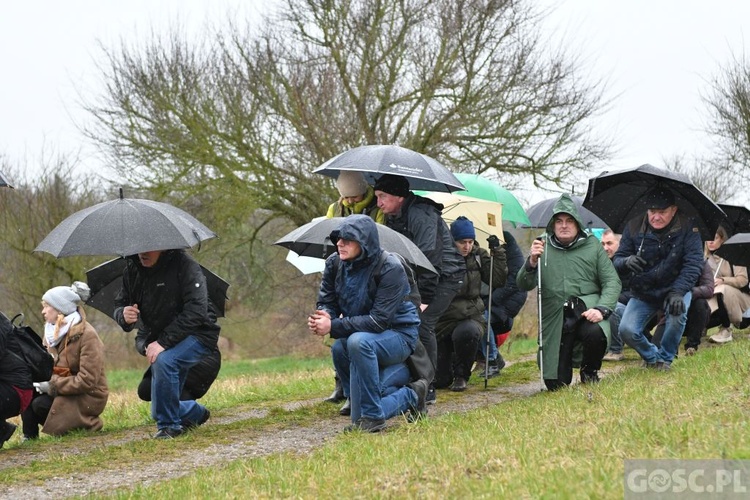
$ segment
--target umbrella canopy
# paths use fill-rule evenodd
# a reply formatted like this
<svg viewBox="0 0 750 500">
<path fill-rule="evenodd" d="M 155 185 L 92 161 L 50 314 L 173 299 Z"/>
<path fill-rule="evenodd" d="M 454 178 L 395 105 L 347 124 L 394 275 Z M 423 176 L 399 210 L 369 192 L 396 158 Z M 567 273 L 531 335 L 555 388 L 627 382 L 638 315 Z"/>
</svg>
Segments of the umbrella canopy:
<svg viewBox="0 0 750 500">
<path fill-rule="evenodd" d="M 126 256 L 148 251 L 189 248 L 217 235 L 188 213 L 169 204 L 149 200 L 123 198 L 120 189 L 120 199 L 101 203 L 72 214 L 55 227 L 34 250 L 46 252 L 58 257 L 78 255 L 115 255 Z"/>
<path fill-rule="evenodd" d="M 589 180 L 588 190 L 583 205 L 598 215 L 615 231 L 621 233 L 629 221 L 635 217 L 643 217 L 648 208 L 645 198 L 647 193 L 656 187 L 670 190 L 674 196 L 679 212 L 694 218 L 704 240 L 713 239 L 718 226 L 727 216 L 712 200 L 696 187 L 686 175 L 657 168 L 648 164 L 635 168 L 603 173 Z"/>
<path fill-rule="evenodd" d="M 546 228 L 553 214 L 553 209 L 560 197 L 554 198 L 546 199 L 531 206 L 526 212 L 531 222 L 528 226 L 522 225 L 519 227 Z M 595 214 L 583 206 L 583 198 L 576 196 L 571 196 L 572 200 L 578 209 L 585 229 L 606 228 L 607 224 Z"/>
<path fill-rule="evenodd" d="M 278 240 L 273 244 L 281 246 L 293 251 L 299 256 L 324 259 L 336 251 L 336 246 L 330 241 L 330 233 L 334 230 L 338 229 L 344 218 L 340 217 L 315 219 L 314 220 L 292 231 Z M 400 254 L 409 263 L 429 272 L 436 273 L 435 268 L 423 253 L 411 240 L 399 233 L 381 224 L 376 224 L 378 232 L 381 248 L 387 251 Z"/>
<path fill-rule="evenodd" d="M 714 253 L 731 264 L 739 266 L 750 267 L 750 232 L 746 233 L 737 233 L 724 242 Z"/>
<path fill-rule="evenodd" d="M 503 219 L 513 223 L 514 227 L 518 224 L 523 224 L 530 225 L 530 220 L 517 198 L 508 190 L 503 187 L 499 184 L 475 174 L 456 173 L 455 175 L 467 189 L 455 192 L 456 195 L 465 196 L 496 202 L 502 204 Z"/>
<path fill-rule="evenodd" d="M 399 175 L 408 178 L 410 190 L 424 190 L 449 192 L 464 189 L 464 185 L 444 166 L 436 160 L 428 156 L 409 149 L 394 145 L 365 145 L 348 150 L 329 160 L 312 172 L 336 178 L 340 171 L 359 171 L 364 175 L 370 185 L 374 185 L 376 180 L 382 175 L 387 174 Z"/>
<path fill-rule="evenodd" d="M 425 196 L 443 205 L 442 218 L 449 223 L 455 221 L 459 216 L 463 216 L 472 221 L 475 229 L 483 234 L 477 234 L 477 242 L 486 247 L 486 238 L 491 235 L 497 236 L 500 240 L 504 240 L 502 226 L 502 220 L 505 207 L 499 203 L 465 196 L 461 196 L 456 193 L 427 192 Z"/>
<path fill-rule="evenodd" d="M 311 274 L 321 272 L 323 272 L 325 265 L 325 260 L 320 258 L 304 256 L 300 256 L 290 249 L 285 259 L 302 272 L 302 274 Z"/>
<path fill-rule="evenodd" d="M 87 280 L 91 293 L 86 303 L 114 319 L 115 299 L 122 286 L 122 279 L 127 260 L 121 257 L 106 262 L 86 272 Z M 214 306 L 218 317 L 224 317 L 229 283 L 201 265 L 202 272 L 206 278 L 206 284 L 209 300 Z"/>
<path fill-rule="evenodd" d="M 717 204 L 723 210 L 727 217 L 723 223 L 731 234 L 742 233 L 746 233 L 750 232 L 750 210 L 743 206 L 724 204 Z"/>
<path fill-rule="evenodd" d="M 6 174 L 0 172 L 0 187 L 7 187 L 12 189 L 14 187 L 11 183 Z"/>
</svg>

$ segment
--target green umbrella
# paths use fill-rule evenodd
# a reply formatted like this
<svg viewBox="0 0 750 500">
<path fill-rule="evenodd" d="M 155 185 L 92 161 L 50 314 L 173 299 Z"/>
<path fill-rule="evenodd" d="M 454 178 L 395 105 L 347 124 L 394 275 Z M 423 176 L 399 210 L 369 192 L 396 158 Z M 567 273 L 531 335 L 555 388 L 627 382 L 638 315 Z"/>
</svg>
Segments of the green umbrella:
<svg viewBox="0 0 750 500">
<path fill-rule="evenodd" d="M 467 189 L 455 192 L 453 194 L 501 203 L 503 205 L 502 210 L 502 218 L 516 225 L 517 223 L 529 225 L 530 221 L 522 206 L 515 196 L 509 191 L 497 183 L 482 177 L 476 174 L 456 173 L 455 176 Z M 415 191 L 415 195 L 422 192 Z"/>
</svg>

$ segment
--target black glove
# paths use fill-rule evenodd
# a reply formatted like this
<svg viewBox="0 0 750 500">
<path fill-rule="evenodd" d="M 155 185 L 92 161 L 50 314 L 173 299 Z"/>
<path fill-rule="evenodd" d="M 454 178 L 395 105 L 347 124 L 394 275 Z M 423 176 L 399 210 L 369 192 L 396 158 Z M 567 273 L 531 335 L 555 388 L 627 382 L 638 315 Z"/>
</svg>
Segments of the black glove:
<svg viewBox="0 0 750 500">
<path fill-rule="evenodd" d="M 683 314 L 685 310 L 683 299 L 683 296 L 675 292 L 671 292 L 666 296 L 664 305 L 665 311 L 671 315 L 678 316 Z"/>
<path fill-rule="evenodd" d="M 642 273 L 646 264 L 646 260 L 641 257 L 637 255 L 631 255 L 626 259 L 625 263 L 625 267 L 629 270 L 634 273 Z"/>
<path fill-rule="evenodd" d="M 492 235 L 487 238 L 487 240 L 490 250 L 493 250 L 501 247 L 501 243 L 499 239 L 496 235 Z"/>
</svg>

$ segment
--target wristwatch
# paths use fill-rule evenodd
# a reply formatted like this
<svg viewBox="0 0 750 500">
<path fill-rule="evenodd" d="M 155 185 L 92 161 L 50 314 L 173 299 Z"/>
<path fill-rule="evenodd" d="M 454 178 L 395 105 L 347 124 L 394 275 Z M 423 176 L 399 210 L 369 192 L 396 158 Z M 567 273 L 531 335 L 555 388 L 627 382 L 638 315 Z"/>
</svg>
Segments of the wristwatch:
<svg viewBox="0 0 750 500">
<path fill-rule="evenodd" d="M 603 318 L 603 319 L 607 319 L 611 316 L 612 312 L 611 310 L 603 306 L 596 306 L 593 308 L 597 310 L 602 314 Z"/>
</svg>

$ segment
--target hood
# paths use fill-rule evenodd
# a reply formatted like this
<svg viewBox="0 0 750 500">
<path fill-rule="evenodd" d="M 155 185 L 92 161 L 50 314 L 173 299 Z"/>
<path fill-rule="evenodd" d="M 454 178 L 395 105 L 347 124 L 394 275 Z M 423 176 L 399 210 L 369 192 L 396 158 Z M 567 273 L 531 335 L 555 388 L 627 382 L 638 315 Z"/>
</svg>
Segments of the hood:
<svg viewBox="0 0 750 500">
<path fill-rule="evenodd" d="M 554 234 L 554 216 L 560 213 L 566 213 L 572 216 L 578 224 L 579 233 L 583 232 L 585 226 L 584 225 L 578 209 L 569 194 L 563 193 L 553 207 L 553 213 L 546 228 L 547 234 Z"/>
<path fill-rule="evenodd" d="M 345 217 L 338 229 L 331 232 L 330 239 L 335 244 L 337 240 L 342 238 L 348 240 L 356 241 L 361 246 L 362 254 L 354 260 L 360 261 L 364 261 L 379 257 L 381 251 L 377 226 L 373 219 L 366 215 L 358 214 Z"/>
</svg>

